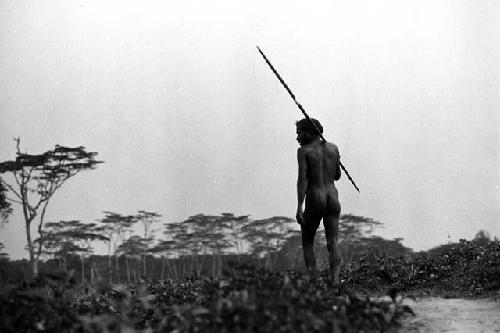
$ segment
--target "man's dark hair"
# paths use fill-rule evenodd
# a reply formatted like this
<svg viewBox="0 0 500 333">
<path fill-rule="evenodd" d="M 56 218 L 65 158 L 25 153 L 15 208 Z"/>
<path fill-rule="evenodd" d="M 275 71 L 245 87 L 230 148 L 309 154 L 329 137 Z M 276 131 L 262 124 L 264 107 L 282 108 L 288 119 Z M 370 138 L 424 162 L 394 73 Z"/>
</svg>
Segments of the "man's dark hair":
<svg viewBox="0 0 500 333">
<path fill-rule="evenodd" d="M 310 122 L 307 118 L 304 118 L 296 122 L 296 127 L 305 130 L 314 135 L 318 135 L 317 131 L 311 123 L 312 121 L 314 124 L 320 132 L 322 135 L 323 131 L 323 128 L 320 122 L 314 118 L 310 118 Z"/>
</svg>

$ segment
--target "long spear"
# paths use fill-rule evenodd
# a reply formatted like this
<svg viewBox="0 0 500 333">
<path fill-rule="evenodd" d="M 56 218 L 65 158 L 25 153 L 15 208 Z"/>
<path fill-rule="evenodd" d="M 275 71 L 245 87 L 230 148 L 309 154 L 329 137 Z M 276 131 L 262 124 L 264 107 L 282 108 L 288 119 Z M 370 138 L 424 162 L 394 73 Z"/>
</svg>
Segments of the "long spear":
<svg viewBox="0 0 500 333">
<path fill-rule="evenodd" d="M 326 141 L 321 132 L 314 122 L 313 122 L 300 103 L 296 99 L 295 95 L 293 94 L 291 90 L 265 55 L 261 49 L 257 45 L 257 49 L 273 72 L 276 76 L 283 86 L 287 91 L 297 106 L 304 116 L 310 123 L 314 128 L 319 135 L 323 143 L 327 142 Z M 359 193 L 360 191 L 352 178 L 340 160 L 339 161 L 340 166 L 345 173 L 352 184 Z"/>
</svg>

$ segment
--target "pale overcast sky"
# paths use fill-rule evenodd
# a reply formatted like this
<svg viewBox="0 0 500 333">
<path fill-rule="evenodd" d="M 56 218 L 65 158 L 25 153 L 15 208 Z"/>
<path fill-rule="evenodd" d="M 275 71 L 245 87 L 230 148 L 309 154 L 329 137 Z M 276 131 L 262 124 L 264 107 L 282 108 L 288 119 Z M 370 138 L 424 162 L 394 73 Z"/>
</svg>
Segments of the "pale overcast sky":
<svg viewBox="0 0 500 333">
<path fill-rule="evenodd" d="M 0 7 L 0 162 L 16 157 L 13 137 L 21 137 L 23 147 L 30 153 L 41 153 L 57 144 L 86 147 L 106 163 L 69 181 L 54 197 L 46 215 L 49 221 L 76 219 L 89 222 L 101 218 L 105 209 L 129 215 L 143 209 L 162 213 L 162 222 L 181 221 L 197 213 L 214 214 L 228 212 L 260 218 L 282 215 L 294 217 L 296 204 L 296 160 L 295 121 L 302 116 L 256 50 L 256 44 L 263 49 L 310 115 L 319 119 L 325 128 L 325 137 L 339 145 L 343 162 L 362 191 L 359 195 L 344 176 L 338 184 L 343 212 L 371 217 L 386 224 L 378 233 L 386 237 L 404 237 L 404 244 L 418 250 L 473 236 L 480 228 L 500 237 L 500 2 L 478 0 L 310 1 L 43 1 L 3 0 Z M 26 256 L 24 227 L 17 207 L 11 222 L 0 231 L 0 239 L 13 259 Z"/>
</svg>

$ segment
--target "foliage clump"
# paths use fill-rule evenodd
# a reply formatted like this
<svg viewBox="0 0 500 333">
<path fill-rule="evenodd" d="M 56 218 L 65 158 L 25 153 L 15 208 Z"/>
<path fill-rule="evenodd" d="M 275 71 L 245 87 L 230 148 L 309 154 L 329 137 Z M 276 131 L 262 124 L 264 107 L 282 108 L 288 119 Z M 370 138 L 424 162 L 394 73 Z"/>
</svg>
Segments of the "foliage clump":
<svg viewBox="0 0 500 333">
<path fill-rule="evenodd" d="M 220 279 L 187 276 L 179 280 L 158 280 L 144 281 L 131 285 L 104 285 L 95 288 L 87 285 L 76 287 L 61 283 L 39 283 L 35 285 L 25 285 L 5 291 L 0 297 L 0 331 L 5 332 L 43 330 L 77 332 L 118 332 L 122 331 L 155 332 L 173 331 L 178 332 L 332 332 L 385 331 L 398 327 L 402 317 L 412 310 L 397 303 L 388 301 L 377 301 L 345 292 L 340 294 L 328 288 L 324 278 L 314 278 L 292 271 L 277 273 L 247 265 L 240 264 L 234 266 Z"/>
<path fill-rule="evenodd" d="M 60 331 L 65 332 L 166 332 L 332 332 L 386 331 L 397 330 L 405 316 L 413 311 L 395 298 L 391 301 L 378 300 L 361 295 L 385 294 L 389 291 L 400 290 L 405 295 L 432 292 L 439 295 L 463 296 L 486 295 L 500 288 L 500 244 L 498 240 L 485 242 L 463 240 L 436 251 L 397 256 L 390 256 L 380 251 L 373 251 L 348 265 L 342 270 L 343 287 L 339 293 L 327 286 L 326 270 L 322 270 L 317 278 L 296 271 L 274 272 L 242 263 L 230 265 L 220 278 L 186 275 L 178 279 L 150 280 L 142 279 L 133 284 L 110 284 L 104 281 L 92 286 L 85 283 L 76 286 L 74 278 L 66 275 L 44 274 L 32 283 L 23 282 L 15 286 L 4 287 L 0 294 L 0 332 Z"/>
<path fill-rule="evenodd" d="M 484 242 L 460 240 L 458 244 L 453 244 L 436 253 L 424 252 L 410 255 L 390 256 L 381 251 L 374 250 L 345 268 L 342 273 L 343 277 L 347 286 L 357 289 L 361 288 L 372 292 L 377 291 L 384 292 L 389 287 L 399 288 L 403 291 L 415 291 L 420 292 L 425 291 L 438 295 L 459 296 L 457 295 L 481 296 L 500 289 L 500 240 Z"/>
</svg>

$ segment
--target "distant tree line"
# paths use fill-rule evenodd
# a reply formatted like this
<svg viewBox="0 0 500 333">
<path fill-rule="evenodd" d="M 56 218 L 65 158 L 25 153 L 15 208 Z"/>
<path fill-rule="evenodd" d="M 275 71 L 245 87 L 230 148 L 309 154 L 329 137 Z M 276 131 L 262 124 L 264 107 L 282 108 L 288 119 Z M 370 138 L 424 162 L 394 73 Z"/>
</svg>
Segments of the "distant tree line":
<svg viewBox="0 0 500 333">
<path fill-rule="evenodd" d="M 248 260 L 268 269 L 298 268 L 302 266 L 302 254 L 300 233 L 294 219 L 278 216 L 257 220 L 251 219 L 249 215 L 237 216 L 231 213 L 216 215 L 197 214 L 181 222 L 164 223 L 158 230 L 161 214 L 143 210 L 131 215 L 106 211 L 101 219 L 91 222 L 83 222 L 79 220 L 46 221 L 45 217 L 48 206 L 55 192 L 71 178 L 83 171 L 95 169 L 102 161 L 96 160 L 97 152 L 89 152 L 83 147 L 68 147 L 59 145 L 40 154 L 29 154 L 21 149 L 20 139 L 16 137 L 16 159 L 0 162 L 0 221 L 5 224 L 13 210 L 12 204 L 19 204 L 25 225 L 29 264 L 33 277 L 39 273 L 39 264 L 41 260 L 56 262 L 59 269 L 65 272 L 76 269 L 72 263 L 78 257 L 80 278 L 83 283 L 89 275 L 91 280 L 104 277 L 108 282 L 121 282 L 124 270 L 127 283 L 151 275 L 156 268 L 161 267 L 160 276 L 173 278 L 186 274 L 209 274 L 215 278 L 220 275 L 229 256 L 237 261 Z M 373 230 L 383 224 L 370 218 L 346 214 L 340 217 L 340 246 L 343 259 L 346 264 L 371 247 L 385 247 L 397 252 L 412 251 L 403 246 L 400 239 L 389 241 L 372 236 Z M 96 242 L 103 242 L 108 248 L 105 272 L 92 259 Z M 319 235 L 317 245 L 320 261 L 327 262 L 323 235 Z M 0 258 L 7 258 L 0 243 Z M 142 224 L 142 232 L 138 235 L 133 232 Z M 32 226 L 36 229 L 36 235 L 33 234 Z"/>
<path fill-rule="evenodd" d="M 247 215 L 239 216 L 229 213 L 214 215 L 197 214 L 183 221 L 160 224 L 161 214 L 141 210 L 134 214 L 129 215 L 106 211 L 101 219 L 91 223 L 84 223 L 78 220 L 51 222 L 45 222 L 41 237 L 36 239 L 34 243 L 41 247 L 42 258 L 64 272 L 77 271 L 81 282 L 101 280 L 111 283 L 133 282 L 146 277 L 165 278 L 179 278 L 187 274 L 219 277 L 228 266 L 229 261 L 250 263 L 271 270 L 302 269 L 303 263 L 300 232 L 294 219 L 282 216 L 253 220 Z M 401 239 L 387 240 L 370 234 L 382 223 L 369 218 L 347 214 L 340 217 L 340 244 L 342 256 L 345 264 L 376 247 L 397 254 L 411 253 L 411 250 L 401 245 Z M 316 249 L 320 264 L 328 262 L 323 230 L 317 237 Z M 107 245 L 108 252 L 106 256 L 94 256 L 94 247 L 98 241 Z M 143 231 L 140 236 L 135 233 L 140 224 Z"/>
</svg>

